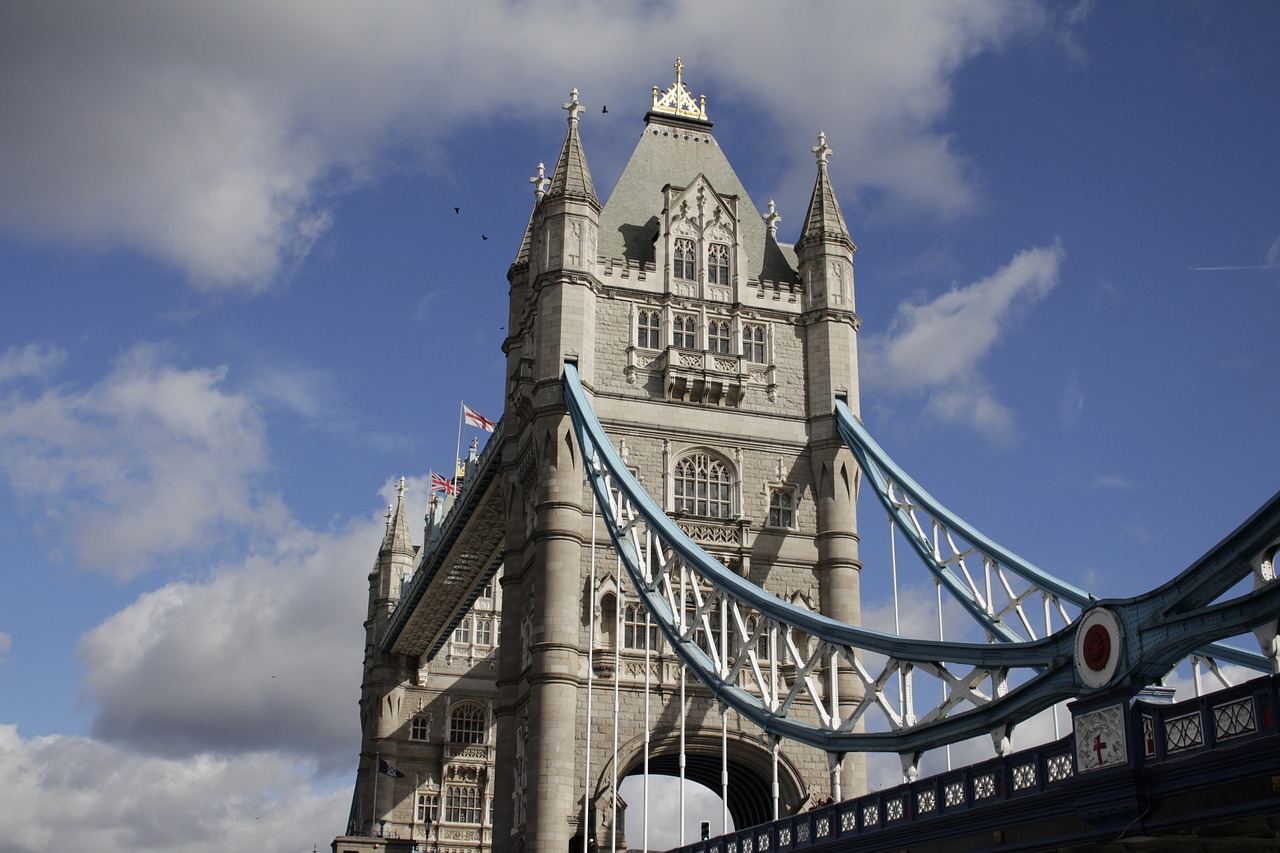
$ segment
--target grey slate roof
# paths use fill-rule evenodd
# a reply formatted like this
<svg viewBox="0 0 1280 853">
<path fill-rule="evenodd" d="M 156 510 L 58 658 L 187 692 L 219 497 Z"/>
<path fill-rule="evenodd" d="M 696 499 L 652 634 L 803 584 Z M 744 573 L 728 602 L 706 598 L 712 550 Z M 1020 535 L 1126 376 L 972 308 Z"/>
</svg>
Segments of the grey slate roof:
<svg viewBox="0 0 1280 853">
<path fill-rule="evenodd" d="M 748 279 L 789 282 L 799 280 L 794 268 L 794 253 L 787 254 L 768 233 L 762 218 L 710 132 L 710 124 L 668 118 L 650 113 L 640 139 L 601 213 L 598 252 L 606 260 L 620 260 L 648 264 L 654 261 L 654 241 L 663 204 L 662 190 L 664 186 L 687 187 L 702 173 L 718 193 L 737 196 L 740 231 L 749 262 Z"/>
</svg>

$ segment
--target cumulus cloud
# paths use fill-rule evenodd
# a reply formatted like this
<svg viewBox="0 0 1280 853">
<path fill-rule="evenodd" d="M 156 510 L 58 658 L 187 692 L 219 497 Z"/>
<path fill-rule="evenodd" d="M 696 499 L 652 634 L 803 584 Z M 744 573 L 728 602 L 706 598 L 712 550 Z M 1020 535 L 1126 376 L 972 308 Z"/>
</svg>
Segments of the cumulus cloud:
<svg viewBox="0 0 1280 853">
<path fill-rule="evenodd" d="M 173 853 L 212 853 L 216 851 L 266 849 L 302 853 L 324 846 L 343 829 L 351 792 L 347 784 L 317 790 L 309 768 L 270 751 L 235 757 L 205 755 L 176 759 L 145 756 L 86 737 L 54 736 L 25 739 L 10 725 L 0 725 L 0 799 L 7 805 L 0 813 L 0 853 L 33 853 L 55 849 L 90 849 L 104 853 L 123 853 L 140 850 L 164 850 Z"/>
<path fill-rule="evenodd" d="M 280 525 L 283 513 L 274 497 L 261 494 L 254 484 L 266 465 L 265 427 L 252 400 L 220 388 L 227 374 L 224 367 L 184 369 L 171 364 L 163 347 L 139 344 L 121 356 L 103 380 L 84 390 L 56 387 L 34 394 L 14 394 L 0 400 L 0 466 L 17 492 L 42 504 L 54 549 L 68 542 L 82 564 L 128 578 L 146 570 L 155 558 L 208 544 L 228 528 L 248 529 Z"/>
<path fill-rule="evenodd" d="M 901 304 L 886 334 L 865 336 L 860 343 L 864 384 L 888 395 L 923 397 L 928 412 L 940 422 L 967 426 L 997 441 L 1010 438 L 1014 430 L 1013 413 L 995 397 L 995 392 L 980 370 L 982 360 L 998 345 L 1001 335 L 1056 286 L 1065 254 L 1060 244 L 1021 251 L 1006 265 L 984 279 L 962 287 L 958 286 L 931 300 Z"/>
<path fill-rule="evenodd" d="M 950 106 L 953 74 L 971 57 L 1033 34 L 1077 26 L 1069 16 L 1058 19 L 1038 5 L 998 3 L 824 4 L 798 9 L 762 2 L 727 5 L 689 0 L 622 7 L 612 3 L 374 4 L 289 0 L 265 5 L 181 4 L 137 0 L 108 6 L 42 2 L 10 3 L 0 41 L 0 149 L 0 226 L 38 239 L 137 249 L 182 271 L 194 287 L 207 291 L 257 293 L 287 274 L 331 224 L 335 200 L 348 188 L 376 177 L 390 151 L 415 151 L 419 165 L 444 166 L 439 149 L 450 137 L 499 113 L 511 119 L 542 115 L 574 84 L 590 99 L 635 94 L 638 81 L 664 82 L 673 28 L 678 26 L 691 84 L 720 98 L 758 105 L 777 146 L 803 154 L 820 128 L 850 164 L 842 185 L 854 195 L 870 189 L 886 206 L 952 214 L 971 208 L 976 196 L 972 167 L 940 124 Z M 823 56 L 824 70 L 798 85 L 761 56 Z M 787 200 L 798 211 L 813 176 L 809 162 Z"/>
<path fill-rule="evenodd" d="M 368 572 L 386 526 L 380 514 L 327 533 L 297 528 L 279 536 L 269 547 L 201 582 L 173 582 L 144 595 L 83 637 L 78 650 L 86 669 L 81 691 L 94 709 L 93 731 L 99 738 L 171 757 L 211 751 L 226 754 L 274 750 L 312 758 L 326 771 L 347 769 L 360 738 L 357 713 Z M 408 481 L 407 508 L 410 520 L 423 518 L 427 493 L 425 477 Z M 420 542 L 421 530 L 410 524 L 411 536 Z M 389 482 L 382 492 L 390 503 L 393 490 Z"/>
</svg>

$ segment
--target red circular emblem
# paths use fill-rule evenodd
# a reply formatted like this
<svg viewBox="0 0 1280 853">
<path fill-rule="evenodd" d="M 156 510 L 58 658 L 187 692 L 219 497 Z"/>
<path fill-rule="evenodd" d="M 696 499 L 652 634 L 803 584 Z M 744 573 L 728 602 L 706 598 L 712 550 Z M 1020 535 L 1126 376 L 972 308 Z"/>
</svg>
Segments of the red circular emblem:
<svg viewBox="0 0 1280 853">
<path fill-rule="evenodd" d="M 1111 640 L 1110 633 L 1103 624 L 1093 624 L 1086 631 L 1082 645 L 1082 654 L 1085 665 L 1091 670 L 1099 672 L 1106 668 L 1111 652 Z"/>
</svg>

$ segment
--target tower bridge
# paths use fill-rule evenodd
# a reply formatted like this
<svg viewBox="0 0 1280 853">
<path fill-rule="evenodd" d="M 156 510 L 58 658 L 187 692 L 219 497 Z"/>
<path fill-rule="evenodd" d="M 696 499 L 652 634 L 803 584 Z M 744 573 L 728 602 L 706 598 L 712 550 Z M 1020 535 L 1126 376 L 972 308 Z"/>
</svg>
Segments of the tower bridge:
<svg viewBox="0 0 1280 853">
<path fill-rule="evenodd" d="M 469 459 L 458 494 L 430 512 L 423 546 L 411 543 L 402 492 L 371 574 L 361 706 L 361 757 L 347 833 L 334 841 L 334 851 L 429 849 L 446 853 L 649 849 L 650 814 L 627 822 L 619 784 L 628 776 L 674 775 L 719 792 L 723 812 L 693 853 L 761 853 L 806 847 L 916 850 L 966 837 L 967 848 L 1052 849 L 1117 840 L 1134 827 L 1167 834 L 1211 826 L 1222 837 L 1271 838 L 1275 809 L 1250 780 L 1278 780 L 1274 675 L 1188 710 L 1151 687 L 1185 657 L 1221 675 L 1221 662 L 1276 673 L 1280 495 L 1175 579 L 1140 597 L 1101 601 L 1004 548 L 942 505 L 883 452 L 859 421 L 853 241 L 831 187 L 826 136 L 819 133 L 811 198 L 795 244 L 779 242 L 774 204 L 762 216 L 717 145 L 703 99 L 690 94 L 677 61 L 675 84 L 654 94 L 639 141 L 606 204 L 596 194 L 578 129 L 582 104 L 575 89 L 566 104 L 568 131 L 550 180 L 539 167 L 530 219 L 511 269 L 505 412 L 483 451 Z M 858 496 L 870 488 L 931 581 L 972 621 L 971 635 L 944 642 L 877 632 L 861 626 Z M 1015 726 L 1070 699 L 1073 733 L 1030 754 L 1013 751 Z M 920 780 L 926 751 L 989 735 L 995 761 Z M 1235 804 L 1197 805 L 1187 768 L 1199 768 L 1238 788 Z M 867 754 L 898 755 L 905 786 L 885 792 L 867 790 Z M 1261 654 L 1222 641 L 1253 632 Z"/>
</svg>

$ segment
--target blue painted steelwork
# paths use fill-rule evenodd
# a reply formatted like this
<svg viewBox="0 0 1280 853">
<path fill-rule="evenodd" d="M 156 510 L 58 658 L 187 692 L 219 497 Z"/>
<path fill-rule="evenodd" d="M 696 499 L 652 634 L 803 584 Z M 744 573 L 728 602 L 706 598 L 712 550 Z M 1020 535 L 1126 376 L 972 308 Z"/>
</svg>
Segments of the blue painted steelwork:
<svg viewBox="0 0 1280 853">
<path fill-rule="evenodd" d="M 908 639 L 840 623 L 780 599 L 717 562 L 685 535 L 633 478 L 596 418 L 572 364 L 565 364 L 564 392 L 589 482 L 609 534 L 640 597 L 676 654 L 717 698 L 772 735 L 791 738 L 834 754 L 856 751 L 919 752 L 1010 726 L 1060 701 L 1086 692 L 1075 668 L 1075 620 L 1046 637 L 1023 639 L 1000 621 L 969 578 L 962 584 L 951 566 L 933 564 L 998 643 L 972 643 Z M 1131 600 L 1100 602 L 1004 551 L 948 513 L 949 529 L 982 546 L 992 565 L 1010 567 L 1037 592 L 1088 607 L 1105 604 L 1125 625 L 1123 658 L 1108 685 L 1144 684 L 1163 676 L 1174 663 L 1216 637 L 1233 636 L 1266 620 L 1280 605 L 1280 584 L 1273 583 L 1235 600 L 1196 610 L 1252 570 L 1247 560 L 1280 538 L 1280 498 L 1278 494 L 1238 531 L 1172 583 Z M 950 698 L 918 721 L 893 708 L 881 689 L 892 675 L 914 669 L 946 681 Z M 865 688 L 861 696 L 845 697 L 854 709 L 844 716 L 830 673 L 839 666 L 856 674 Z M 883 711 L 891 731 L 856 731 L 871 708 Z M 888 658 L 878 675 L 862 664 L 866 652 Z M 810 704 L 817 722 L 801 719 L 790 713 L 799 701 Z M 901 483 L 910 481 L 895 468 L 876 463 Z M 1007 676 L 1016 669 L 1026 680 L 1010 688 Z M 776 664 L 784 656 L 795 674 L 788 676 Z M 762 659 L 756 648 L 766 638 L 771 652 Z M 917 487 L 911 500 L 928 496 Z"/>
<path fill-rule="evenodd" d="M 1064 602 L 1083 610 L 1098 603 L 1092 595 L 1052 575 L 988 538 L 935 499 L 888 456 L 842 400 L 836 399 L 836 426 L 860 465 L 880 501 L 928 570 L 945 586 L 994 640 L 1017 642 L 1025 639 L 993 609 L 989 594 L 986 601 L 963 567 L 963 558 L 971 553 L 979 557 L 985 569 L 1014 574 L 1032 586 L 1027 592 L 1037 592 L 1056 603 Z M 1231 561 L 1224 560 L 1226 541 L 1207 556 L 1181 574 L 1178 579 L 1161 588 L 1165 610 L 1175 607 L 1174 602 L 1186 599 L 1179 609 L 1185 611 L 1206 605 L 1251 572 L 1238 555 Z M 1199 656 L 1233 663 L 1262 672 L 1270 671 L 1263 656 L 1221 643 L 1213 643 L 1195 650 Z M 969 544 L 970 549 L 955 549 L 955 556 L 947 560 L 930 539 L 915 512 L 926 512 L 935 536 L 952 543 L 956 535 Z M 1159 673 L 1144 672 L 1148 678 L 1161 678 L 1169 666 Z M 1149 609 L 1162 606 L 1150 601 L 1142 606 Z M 1211 570 L 1208 562 L 1220 563 Z"/>
</svg>

